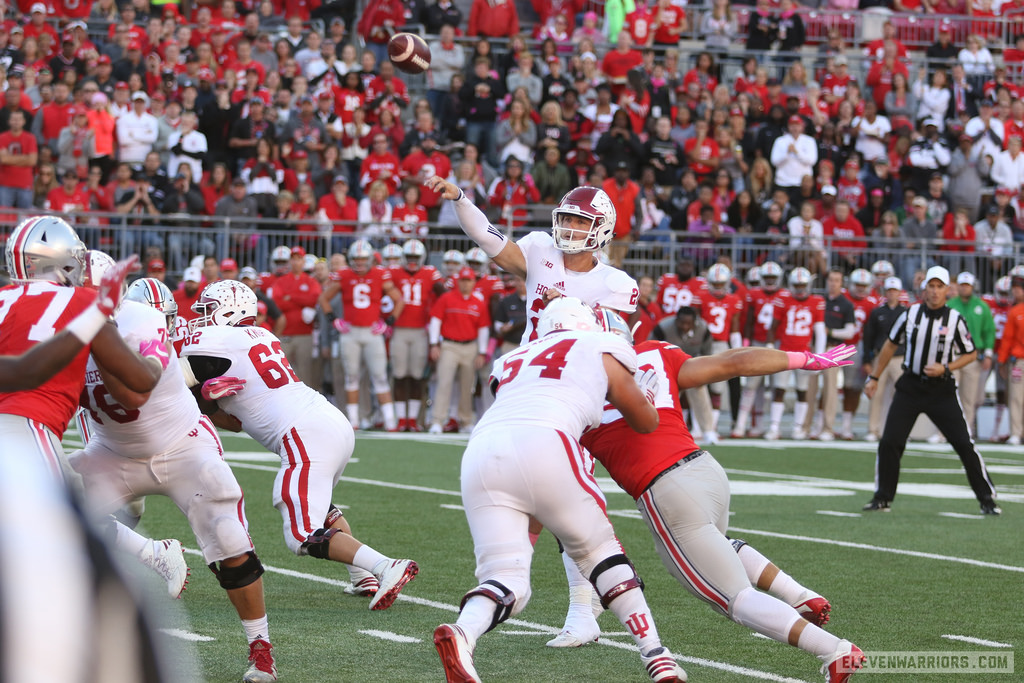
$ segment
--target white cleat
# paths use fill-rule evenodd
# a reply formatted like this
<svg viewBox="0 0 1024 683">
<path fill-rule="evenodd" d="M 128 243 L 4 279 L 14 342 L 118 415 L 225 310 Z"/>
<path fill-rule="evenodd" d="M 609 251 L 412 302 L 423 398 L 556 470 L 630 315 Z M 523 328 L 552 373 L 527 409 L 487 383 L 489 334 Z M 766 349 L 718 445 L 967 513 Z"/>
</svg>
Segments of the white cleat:
<svg viewBox="0 0 1024 683">
<path fill-rule="evenodd" d="M 868 432 L 864 439 L 866 442 L 873 443 L 877 442 L 879 439 L 878 435 Z"/>
<path fill-rule="evenodd" d="M 776 427 L 771 427 L 764 435 L 764 440 L 770 441 L 774 441 L 780 439 L 780 430 Z"/>
<path fill-rule="evenodd" d="M 806 441 L 808 438 L 808 434 L 805 430 L 801 429 L 794 429 L 792 433 L 792 439 L 799 441 Z"/>
<path fill-rule="evenodd" d="M 653 681 L 660 683 L 684 683 L 688 680 L 686 672 L 680 667 L 669 650 L 663 646 L 652 650 L 646 655 L 641 654 L 641 658 L 647 672 Z"/>
<path fill-rule="evenodd" d="M 473 649 L 461 627 L 457 625 L 442 624 L 434 630 L 434 644 L 442 662 L 446 678 L 446 683 L 482 683 L 475 669 L 473 658 Z"/>
<path fill-rule="evenodd" d="M 357 596 L 368 597 L 375 595 L 379 589 L 379 582 L 372 574 L 366 573 L 368 575 L 361 578 L 351 577 L 353 580 L 351 584 L 344 589 L 344 594 Z"/>
<path fill-rule="evenodd" d="M 443 433 L 442 426 L 436 423 L 431 425 L 428 431 L 429 434 L 439 434 Z"/>
<path fill-rule="evenodd" d="M 186 588 L 190 571 L 185 560 L 181 543 L 177 539 L 153 540 L 138 556 L 141 563 L 155 572 L 166 581 L 169 595 L 173 599 L 179 598 Z"/>
<path fill-rule="evenodd" d="M 704 435 L 701 441 L 704 445 L 708 445 L 711 446 L 719 444 L 720 440 L 719 435 L 717 431 L 707 431 Z"/>
<path fill-rule="evenodd" d="M 272 652 L 272 646 L 267 640 L 258 639 L 250 644 L 249 667 L 243 677 L 243 683 L 272 683 L 277 681 L 277 671 Z"/>
<path fill-rule="evenodd" d="M 571 648 L 580 647 L 586 644 L 597 641 L 600 634 L 600 629 L 595 619 L 591 624 L 583 625 L 576 623 L 571 625 L 567 624 L 557 636 L 546 643 L 546 647 L 559 648 Z"/>
<path fill-rule="evenodd" d="M 378 577 L 379 587 L 369 604 L 369 610 L 384 610 L 391 606 L 404 586 L 418 574 L 418 566 L 416 562 L 408 559 L 390 560 L 388 565 Z"/>
<path fill-rule="evenodd" d="M 826 442 L 831 442 L 835 440 L 835 435 L 830 431 L 822 431 L 817 438 L 819 441 Z"/>
<path fill-rule="evenodd" d="M 940 433 L 936 433 L 927 438 L 927 442 L 934 445 L 944 443 L 946 442 L 946 438 Z"/>
<path fill-rule="evenodd" d="M 1006 445 L 1017 446 L 1021 445 L 1021 437 L 1014 435 L 1009 437 L 1006 442 L 1008 444 Z"/>
</svg>

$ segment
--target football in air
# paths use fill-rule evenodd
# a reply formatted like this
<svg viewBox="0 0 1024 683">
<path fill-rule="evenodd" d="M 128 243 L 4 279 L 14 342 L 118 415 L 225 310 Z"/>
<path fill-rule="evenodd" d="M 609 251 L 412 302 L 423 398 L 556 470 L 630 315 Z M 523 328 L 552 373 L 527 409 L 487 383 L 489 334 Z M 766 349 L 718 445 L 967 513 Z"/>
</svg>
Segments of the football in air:
<svg viewBox="0 0 1024 683">
<path fill-rule="evenodd" d="M 393 64 L 401 71 L 411 74 L 421 74 L 429 68 L 431 59 L 430 50 L 427 44 L 420 36 L 411 33 L 403 32 L 393 35 L 388 44 L 388 55 Z"/>
</svg>

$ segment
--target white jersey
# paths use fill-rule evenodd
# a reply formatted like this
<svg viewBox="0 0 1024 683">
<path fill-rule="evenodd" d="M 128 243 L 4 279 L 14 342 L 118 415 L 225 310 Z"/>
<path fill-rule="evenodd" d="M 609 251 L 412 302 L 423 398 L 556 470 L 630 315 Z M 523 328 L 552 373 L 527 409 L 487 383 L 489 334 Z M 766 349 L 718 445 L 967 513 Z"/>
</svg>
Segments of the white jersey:
<svg viewBox="0 0 1024 683">
<path fill-rule="evenodd" d="M 101 375 L 94 360 L 90 355 L 86 372 L 86 383 L 83 396 L 88 414 L 89 448 L 102 446 L 121 456 L 139 459 L 149 458 L 164 453 L 197 428 L 201 415 L 195 400 L 186 385 L 179 367 L 179 361 L 173 349 L 169 349 L 171 360 L 146 403 L 139 408 L 130 410 L 118 405 L 103 384 Z M 114 318 L 119 332 L 131 349 L 138 349 L 141 343 L 152 340 L 167 344 L 167 321 L 163 313 L 147 305 L 125 300 Z"/>
<path fill-rule="evenodd" d="M 637 363 L 635 352 L 620 336 L 601 332 L 566 332 L 552 333 L 525 345 L 495 361 L 491 377 L 498 385 L 495 402 L 483 415 L 474 431 L 497 425 L 505 428 L 511 425 L 542 426 L 560 430 L 577 439 L 589 428 L 600 424 L 606 400 L 608 380 L 603 363 L 603 354 L 607 353 L 623 364 L 631 374 L 636 371 Z"/>
<path fill-rule="evenodd" d="M 239 419 L 244 430 L 268 450 L 278 453 L 283 435 L 302 417 L 320 410 L 337 410 L 323 396 L 300 381 L 282 350 L 280 340 L 270 332 L 260 327 L 209 326 L 196 329 L 191 333 L 182 349 L 181 355 L 185 358 L 204 356 L 222 359 L 231 362 L 219 374 L 245 379 L 246 385 L 237 395 L 220 399 L 218 403 L 223 410 Z M 193 362 L 191 367 L 201 382 L 210 377 L 200 377 L 197 363 Z"/>
<path fill-rule="evenodd" d="M 544 306 L 543 294 L 552 287 L 564 295 L 575 297 L 592 306 L 598 304 L 626 314 L 635 312 L 639 294 L 637 282 L 623 271 L 600 262 L 591 271 L 583 272 L 567 271 L 564 265 L 562 252 L 555 247 L 553 239 L 549 232 L 536 231 L 526 235 L 516 243 L 524 254 L 527 266 L 526 290 L 529 298 L 526 327 L 522 340 L 532 340 L 536 338 L 535 330 L 537 321 Z"/>
</svg>

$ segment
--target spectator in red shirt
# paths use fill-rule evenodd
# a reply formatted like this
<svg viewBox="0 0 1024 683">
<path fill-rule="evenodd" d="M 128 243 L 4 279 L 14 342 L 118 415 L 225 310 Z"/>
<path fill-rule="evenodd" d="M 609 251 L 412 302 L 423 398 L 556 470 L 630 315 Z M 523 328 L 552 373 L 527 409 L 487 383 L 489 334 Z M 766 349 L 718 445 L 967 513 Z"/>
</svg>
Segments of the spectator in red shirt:
<svg viewBox="0 0 1024 683">
<path fill-rule="evenodd" d="M 373 52 L 379 64 L 387 61 L 387 44 L 392 35 L 396 34 L 399 27 L 406 23 L 404 10 L 401 0 L 370 0 L 357 25 L 356 30 L 364 40 L 368 49 Z"/>
<path fill-rule="evenodd" d="M 389 141 L 385 133 L 379 132 L 374 134 L 370 154 L 364 159 L 360 169 L 360 183 L 361 191 L 365 193 L 371 183 L 377 180 L 383 180 L 388 186 L 390 195 L 396 193 L 399 185 L 400 177 L 400 163 L 397 157 L 389 150 Z"/>
<path fill-rule="evenodd" d="M 284 353 L 289 359 L 299 379 L 309 386 L 319 391 L 321 387 L 320 378 L 312 376 L 313 356 L 312 329 L 316 314 L 315 308 L 321 292 L 321 285 L 311 276 L 305 273 L 303 269 L 306 252 L 302 247 L 296 246 L 290 249 L 289 272 L 275 279 L 268 294 L 278 306 L 286 320 L 281 337 L 281 346 Z"/>
<path fill-rule="evenodd" d="M 74 169 L 65 169 L 61 176 L 62 184 L 49 192 L 44 208 L 57 212 L 68 214 L 71 220 L 75 221 L 75 213 L 89 210 L 89 195 L 79 183 L 78 175 Z"/>
<path fill-rule="evenodd" d="M 540 200 L 540 194 L 530 177 L 524 174 L 523 162 L 511 155 L 505 162 L 505 172 L 502 177 L 496 180 L 489 191 L 489 202 L 491 207 L 500 209 L 500 224 L 518 227 L 526 226 L 528 214 L 527 206 Z"/>
<path fill-rule="evenodd" d="M 658 45 L 675 47 L 679 42 L 681 36 L 689 27 L 685 11 L 670 0 L 658 0 L 652 27 L 654 31 L 653 44 Z"/>
<path fill-rule="evenodd" d="M 33 192 L 34 168 L 38 159 L 38 148 L 35 136 L 25 130 L 26 119 L 22 110 L 16 109 L 10 112 L 8 119 L 8 130 L 0 134 L 0 206 L 5 207 L 31 209 L 33 205 Z"/>
<path fill-rule="evenodd" d="M 227 195 L 230 187 L 231 179 L 227 166 L 221 162 L 217 162 L 206 176 L 201 184 L 201 190 L 204 197 L 207 215 L 214 215 L 217 202 Z"/>
<path fill-rule="evenodd" d="M 372 79 L 366 89 L 366 107 L 369 121 L 376 122 L 382 110 L 387 109 L 397 116 L 410 104 L 411 100 L 403 80 L 395 76 L 394 66 L 390 60 L 385 60 L 380 64 L 379 75 Z M 399 145 L 402 141 L 402 137 L 398 141 Z"/>
<path fill-rule="evenodd" d="M 436 213 L 439 203 L 439 194 L 424 185 L 425 180 L 435 175 L 446 178 L 451 174 L 451 162 L 449 157 L 437 148 L 438 136 L 437 132 L 431 132 L 424 135 L 418 146 L 413 146 L 410 153 L 401 164 L 401 173 L 407 182 L 415 183 L 419 189 L 420 199 L 419 203 L 427 210 Z"/>
<path fill-rule="evenodd" d="M 421 185 L 407 185 L 402 194 L 404 200 L 394 207 L 392 214 L 394 237 L 405 240 L 411 238 L 421 238 L 426 237 L 428 230 L 428 216 L 426 207 L 421 204 Z"/>
<path fill-rule="evenodd" d="M 720 151 L 717 144 L 713 138 L 709 136 L 709 123 L 703 119 L 697 119 L 694 125 L 695 135 L 684 142 L 684 151 L 687 162 L 696 175 L 698 182 L 702 183 L 716 170 L 720 163 Z"/>
<path fill-rule="evenodd" d="M 865 235 L 864 230 L 859 220 L 853 215 L 850 202 L 844 198 L 839 198 L 836 203 L 833 214 L 825 217 L 823 221 L 823 231 L 826 238 L 831 237 L 830 250 L 845 272 L 849 273 L 859 267 L 859 262 L 866 245 L 863 239 Z"/>
<path fill-rule="evenodd" d="M 509 37 L 520 32 L 519 18 L 514 0 L 473 0 L 470 11 L 467 29 L 467 35 L 471 36 L 496 37 Z"/>
<path fill-rule="evenodd" d="M 332 232 L 336 235 L 351 235 L 357 230 L 358 204 L 356 200 L 349 195 L 349 183 L 346 174 L 340 173 L 334 177 L 331 188 L 331 193 L 319 198 L 317 215 L 319 221 L 333 224 Z M 338 252 L 346 250 L 351 238 L 336 238 L 332 242 L 332 250 Z"/>
<path fill-rule="evenodd" d="M 49 12 L 45 3 L 37 2 L 30 7 L 30 22 L 24 26 L 24 32 L 25 38 L 34 38 L 38 41 L 41 35 L 45 33 L 50 36 L 51 41 L 51 45 L 55 46 L 59 44 L 57 33 L 53 26 L 45 22 Z"/>
<path fill-rule="evenodd" d="M 612 87 L 612 93 L 616 98 L 622 92 L 627 82 L 627 75 L 631 68 L 642 65 L 643 61 L 642 53 L 632 48 L 632 38 L 628 32 L 620 31 L 618 38 L 616 49 L 608 52 L 604 57 L 601 64 L 601 72 L 605 74 Z"/>
<path fill-rule="evenodd" d="M 631 167 L 629 163 L 624 161 L 619 161 L 615 167 L 613 177 L 604 181 L 602 188 L 609 196 L 616 210 L 616 220 L 614 232 L 608 253 L 611 264 L 617 268 L 621 268 L 630 244 L 633 225 L 639 223 L 637 199 L 640 193 L 639 185 L 630 179 Z"/>
</svg>

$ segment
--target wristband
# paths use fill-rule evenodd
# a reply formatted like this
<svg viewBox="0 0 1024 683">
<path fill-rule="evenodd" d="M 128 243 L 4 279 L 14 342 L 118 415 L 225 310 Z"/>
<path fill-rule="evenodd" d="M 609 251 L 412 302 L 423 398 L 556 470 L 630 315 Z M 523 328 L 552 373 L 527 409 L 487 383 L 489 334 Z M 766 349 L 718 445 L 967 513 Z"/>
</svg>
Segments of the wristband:
<svg viewBox="0 0 1024 683">
<path fill-rule="evenodd" d="M 868 378 L 870 380 L 878 382 L 878 377 L 869 375 Z"/>
<path fill-rule="evenodd" d="M 788 358 L 788 370 L 801 369 L 807 361 L 807 354 L 804 352 L 785 352 Z"/>
<path fill-rule="evenodd" d="M 94 303 L 88 307 L 67 325 L 65 329 L 81 341 L 83 345 L 87 345 L 94 339 L 108 319 L 99 309 Z"/>
</svg>

